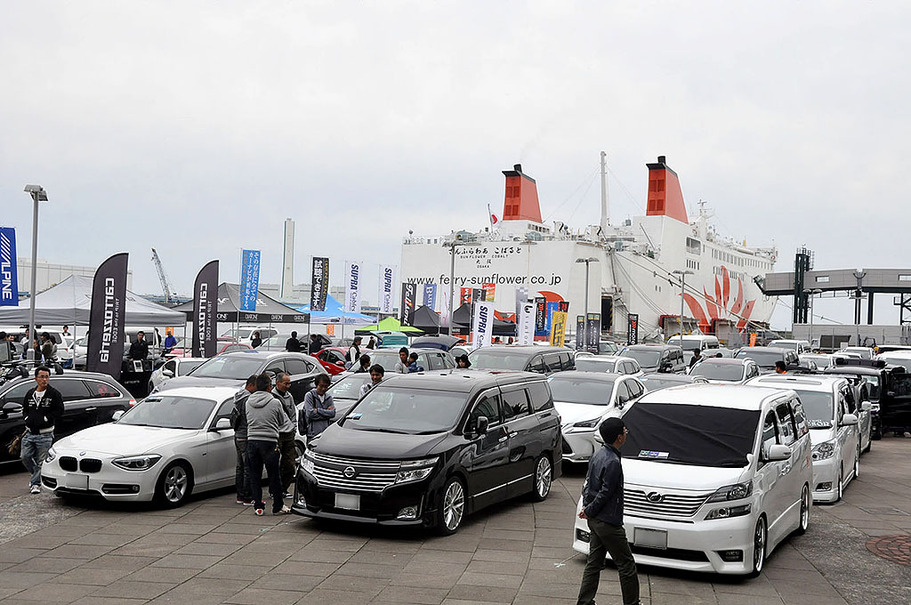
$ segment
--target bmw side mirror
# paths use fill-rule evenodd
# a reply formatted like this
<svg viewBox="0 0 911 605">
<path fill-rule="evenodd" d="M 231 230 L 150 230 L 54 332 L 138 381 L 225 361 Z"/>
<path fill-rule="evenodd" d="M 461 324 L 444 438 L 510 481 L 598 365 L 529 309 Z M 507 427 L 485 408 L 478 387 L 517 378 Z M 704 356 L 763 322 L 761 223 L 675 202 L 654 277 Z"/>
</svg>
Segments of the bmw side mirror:
<svg viewBox="0 0 911 605">
<path fill-rule="evenodd" d="M 112 421 L 116 422 L 120 420 L 124 413 L 124 410 L 116 410 L 112 415 Z"/>
<path fill-rule="evenodd" d="M 212 430 L 216 431 L 227 430 L 232 428 L 231 423 L 229 418 L 222 417 L 217 420 Z"/>
<path fill-rule="evenodd" d="M 858 424 L 858 417 L 854 414 L 847 413 L 843 415 L 840 423 L 841 426 L 850 426 Z"/>
</svg>

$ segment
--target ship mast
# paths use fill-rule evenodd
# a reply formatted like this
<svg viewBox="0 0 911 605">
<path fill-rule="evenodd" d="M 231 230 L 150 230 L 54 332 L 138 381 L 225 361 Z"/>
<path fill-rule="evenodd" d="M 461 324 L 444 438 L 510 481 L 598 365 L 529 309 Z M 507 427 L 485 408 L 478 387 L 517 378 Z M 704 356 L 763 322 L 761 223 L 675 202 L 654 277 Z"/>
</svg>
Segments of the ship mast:
<svg viewBox="0 0 911 605">
<path fill-rule="evenodd" d="M 600 225 L 602 233 L 602 237 L 606 237 L 607 233 L 607 228 L 609 224 L 609 207 L 608 200 L 607 175 L 606 152 L 601 151 L 600 155 L 601 159 L 601 218 Z"/>
</svg>

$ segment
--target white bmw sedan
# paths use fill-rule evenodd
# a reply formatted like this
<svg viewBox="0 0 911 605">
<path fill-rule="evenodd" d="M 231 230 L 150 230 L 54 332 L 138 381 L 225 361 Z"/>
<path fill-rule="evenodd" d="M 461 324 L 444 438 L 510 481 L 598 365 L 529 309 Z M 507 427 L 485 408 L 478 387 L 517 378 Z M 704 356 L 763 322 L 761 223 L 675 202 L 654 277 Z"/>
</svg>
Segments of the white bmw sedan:
<svg viewBox="0 0 911 605">
<path fill-rule="evenodd" d="M 49 451 L 41 472 L 43 485 L 58 496 L 95 495 L 114 501 L 156 501 L 165 506 L 174 507 L 182 505 L 192 493 L 232 486 L 235 476 L 234 432 L 229 424 L 236 389 L 229 387 L 185 387 L 151 395 L 123 415 L 118 421 L 85 429 L 56 442 Z"/>
</svg>

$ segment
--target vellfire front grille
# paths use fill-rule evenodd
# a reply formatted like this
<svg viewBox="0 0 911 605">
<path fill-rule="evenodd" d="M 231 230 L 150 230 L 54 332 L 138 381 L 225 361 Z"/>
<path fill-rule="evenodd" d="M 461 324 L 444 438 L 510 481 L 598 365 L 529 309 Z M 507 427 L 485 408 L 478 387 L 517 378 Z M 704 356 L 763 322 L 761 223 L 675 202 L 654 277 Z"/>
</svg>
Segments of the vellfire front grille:
<svg viewBox="0 0 911 605">
<path fill-rule="evenodd" d="M 633 514 L 639 513 L 648 516 L 662 516 L 680 518 L 692 517 L 705 502 L 711 493 L 695 494 L 679 494 L 658 490 L 646 492 L 638 489 L 624 489 L 624 506 L 627 511 Z"/>
</svg>

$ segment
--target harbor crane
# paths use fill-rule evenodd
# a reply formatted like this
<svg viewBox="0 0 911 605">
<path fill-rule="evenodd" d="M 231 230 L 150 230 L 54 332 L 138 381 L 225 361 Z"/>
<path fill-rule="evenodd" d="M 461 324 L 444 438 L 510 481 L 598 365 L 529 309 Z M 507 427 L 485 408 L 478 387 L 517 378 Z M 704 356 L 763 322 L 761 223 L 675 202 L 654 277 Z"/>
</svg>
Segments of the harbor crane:
<svg viewBox="0 0 911 605">
<path fill-rule="evenodd" d="M 152 248 L 152 257 L 151 259 L 155 266 L 164 294 L 166 303 L 170 304 L 174 304 L 178 302 L 177 297 L 177 293 L 172 286 L 171 286 L 159 257 L 155 248 Z"/>
</svg>

